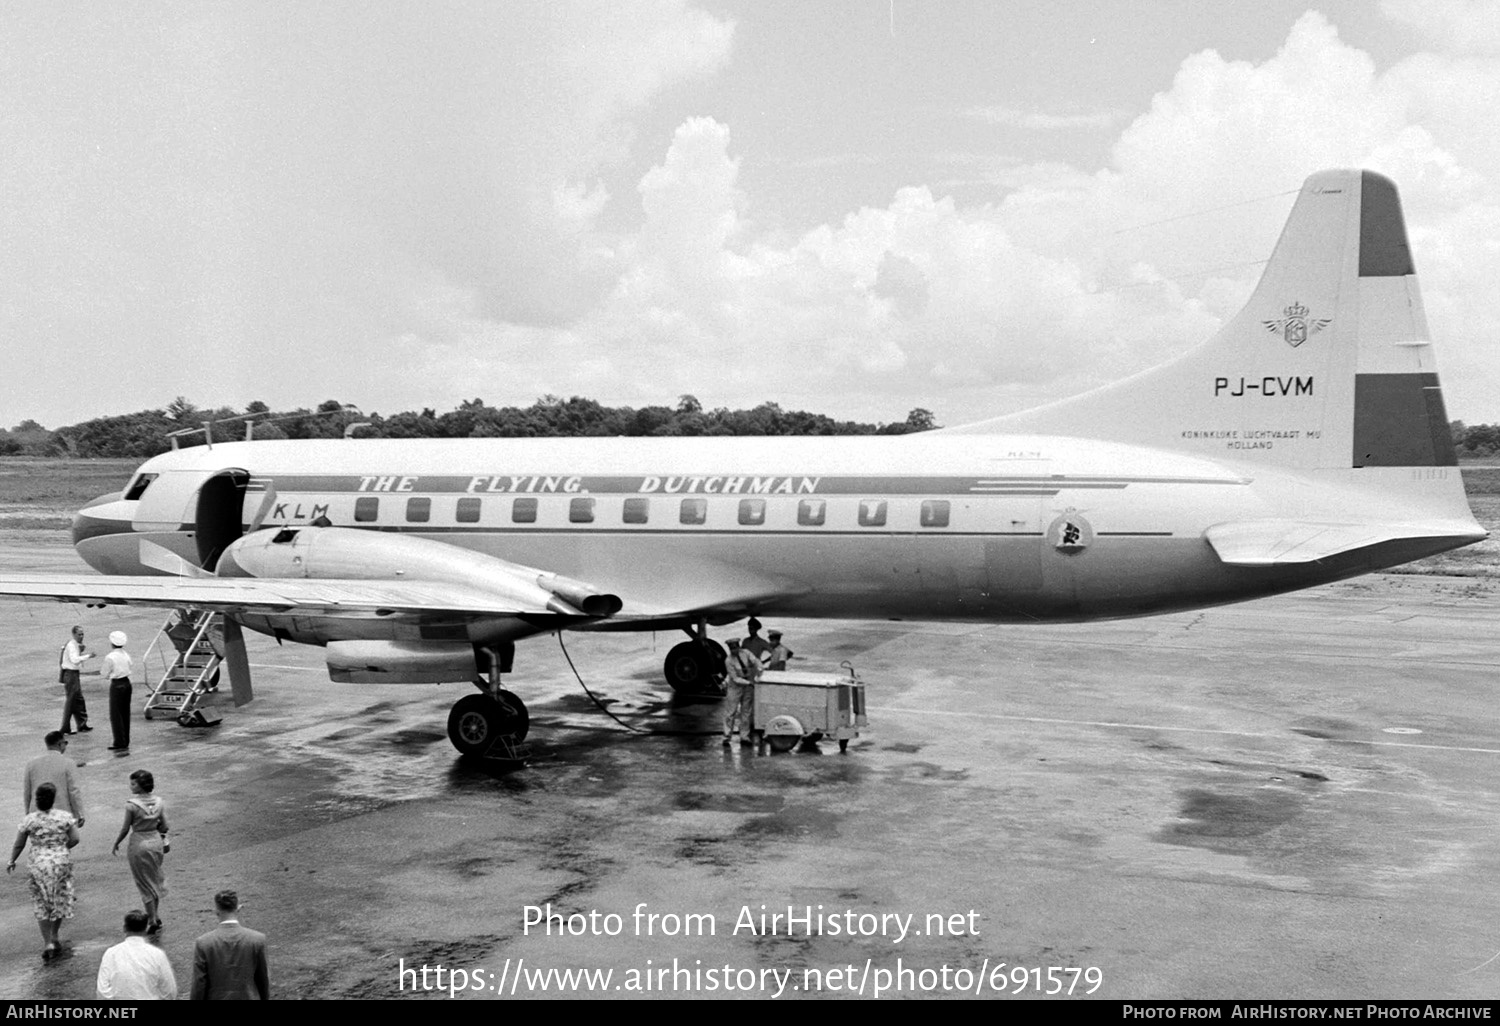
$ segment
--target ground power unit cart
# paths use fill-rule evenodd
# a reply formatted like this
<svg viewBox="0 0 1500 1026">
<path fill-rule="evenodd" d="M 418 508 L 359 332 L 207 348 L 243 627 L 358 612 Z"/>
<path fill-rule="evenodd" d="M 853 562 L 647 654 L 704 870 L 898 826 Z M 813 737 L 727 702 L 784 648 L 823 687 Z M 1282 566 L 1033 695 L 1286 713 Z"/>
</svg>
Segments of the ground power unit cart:
<svg viewBox="0 0 1500 1026">
<path fill-rule="evenodd" d="M 774 752 L 788 752 L 800 743 L 811 744 L 823 739 L 838 740 L 841 752 L 867 725 L 864 684 L 846 662 L 844 674 L 780 670 L 766 670 L 754 687 L 754 722 L 764 742 Z"/>
</svg>

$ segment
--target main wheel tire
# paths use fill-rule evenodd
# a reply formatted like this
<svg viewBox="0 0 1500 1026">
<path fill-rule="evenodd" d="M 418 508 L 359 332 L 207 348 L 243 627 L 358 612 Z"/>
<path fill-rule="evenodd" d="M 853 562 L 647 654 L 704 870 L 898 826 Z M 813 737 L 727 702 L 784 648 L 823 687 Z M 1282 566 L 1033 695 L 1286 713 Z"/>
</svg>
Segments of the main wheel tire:
<svg viewBox="0 0 1500 1026">
<path fill-rule="evenodd" d="M 500 735 L 509 735 L 513 744 L 518 744 L 525 740 L 529 732 L 529 711 L 523 702 L 515 693 L 502 689 L 499 693 L 503 703 L 511 708 L 508 713 L 502 708 L 502 719 L 499 729 Z"/>
<path fill-rule="evenodd" d="M 663 672 L 668 683 L 676 693 L 687 695 L 696 695 L 714 692 L 722 660 L 717 655 L 696 641 L 686 641 L 674 646 L 669 652 L 664 663 Z"/>
<path fill-rule="evenodd" d="M 505 706 L 484 694 L 467 696 L 455 703 L 450 713 L 448 727 L 450 741 L 461 754 L 468 756 L 482 756 L 488 754 L 499 738 L 505 737 L 514 745 L 525 739 L 529 729 L 529 714 L 521 700 L 511 692 L 502 690 L 500 694 Z"/>
<path fill-rule="evenodd" d="M 775 735 L 767 734 L 765 738 L 766 743 L 773 753 L 782 754 L 792 751 L 801 739 L 798 735 Z"/>
</svg>

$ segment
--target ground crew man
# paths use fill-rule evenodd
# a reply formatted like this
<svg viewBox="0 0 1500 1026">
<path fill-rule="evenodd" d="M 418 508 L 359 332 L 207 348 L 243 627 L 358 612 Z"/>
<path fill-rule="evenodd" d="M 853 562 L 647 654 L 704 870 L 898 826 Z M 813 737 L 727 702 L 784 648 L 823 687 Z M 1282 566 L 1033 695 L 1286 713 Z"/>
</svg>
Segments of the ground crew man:
<svg viewBox="0 0 1500 1026">
<path fill-rule="evenodd" d="M 777 630 L 768 631 L 768 637 L 771 647 L 768 653 L 766 668 L 770 670 L 785 670 L 787 662 L 794 654 L 782 641 L 783 633 Z"/>
<path fill-rule="evenodd" d="M 745 648 L 738 639 L 730 639 L 726 661 L 727 684 L 723 708 L 723 745 L 730 746 L 732 737 L 742 744 L 752 744 L 754 684 L 761 674 L 761 664 L 759 659 Z"/>
<path fill-rule="evenodd" d="M 741 647 L 751 653 L 764 667 L 769 653 L 772 647 L 771 643 L 758 635 L 762 625 L 758 619 L 751 617 L 747 624 L 749 635 L 741 643 Z"/>
</svg>

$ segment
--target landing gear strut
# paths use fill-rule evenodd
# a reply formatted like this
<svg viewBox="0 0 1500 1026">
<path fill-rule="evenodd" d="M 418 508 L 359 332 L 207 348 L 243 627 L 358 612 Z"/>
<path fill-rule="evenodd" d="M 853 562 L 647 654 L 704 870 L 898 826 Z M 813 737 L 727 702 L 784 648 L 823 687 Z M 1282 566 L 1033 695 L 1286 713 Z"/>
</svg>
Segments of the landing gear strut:
<svg viewBox="0 0 1500 1026">
<path fill-rule="evenodd" d="M 513 693 L 500 687 L 502 668 L 508 672 L 513 649 L 513 645 L 498 649 L 486 648 L 475 653 L 484 656 L 489 665 L 487 678 L 474 679 L 474 683 L 484 694 L 469 695 L 454 704 L 448 720 L 448 732 L 451 743 L 464 756 L 479 756 L 497 754 L 511 756 L 529 732 L 529 713 L 521 699 Z"/>
</svg>

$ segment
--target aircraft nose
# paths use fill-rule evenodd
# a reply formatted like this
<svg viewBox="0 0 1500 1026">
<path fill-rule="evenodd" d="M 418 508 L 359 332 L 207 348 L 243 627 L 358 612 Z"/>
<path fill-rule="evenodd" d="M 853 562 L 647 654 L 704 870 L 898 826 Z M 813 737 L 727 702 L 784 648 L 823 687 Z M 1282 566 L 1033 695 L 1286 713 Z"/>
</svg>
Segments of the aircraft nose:
<svg viewBox="0 0 1500 1026">
<path fill-rule="evenodd" d="M 74 515 L 71 530 L 74 547 L 89 539 L 132 531 L 131 513 L 122 507 L 127 504 L 121 502 L 119 491 L 98 496 L 86 504 Z"/>
</svg>

